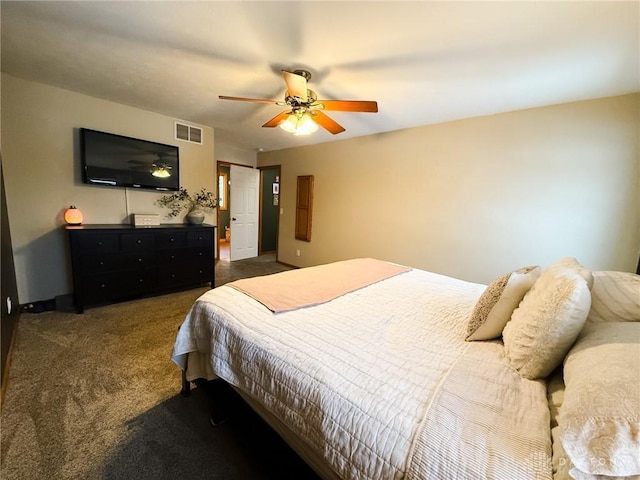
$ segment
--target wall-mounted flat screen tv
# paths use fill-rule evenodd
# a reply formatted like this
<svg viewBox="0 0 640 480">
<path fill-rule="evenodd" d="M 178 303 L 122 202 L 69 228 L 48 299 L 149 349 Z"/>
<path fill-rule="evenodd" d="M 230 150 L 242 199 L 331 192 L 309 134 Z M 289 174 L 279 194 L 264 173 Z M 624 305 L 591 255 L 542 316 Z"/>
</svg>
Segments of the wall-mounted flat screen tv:
<svg viewBox="0 0 640 480">
<path fill-rule="evenodd" d="M 179 180 L 179 147 L 103 132 L 81 128 L 80 133 L 82 174 L 84 183 L 112 187 L 128 187 L 159 190 L 178 190 L 180 185 Z"/>
</svg>

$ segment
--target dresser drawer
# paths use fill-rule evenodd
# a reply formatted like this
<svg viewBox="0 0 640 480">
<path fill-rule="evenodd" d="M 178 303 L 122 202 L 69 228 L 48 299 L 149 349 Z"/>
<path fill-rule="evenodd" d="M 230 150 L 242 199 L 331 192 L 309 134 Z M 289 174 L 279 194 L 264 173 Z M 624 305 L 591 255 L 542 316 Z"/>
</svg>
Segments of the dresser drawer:
<svg viewBox="0 0 640 480">
<path fill-rule="evenodd" d="M 176 249 L 170 249 L 159 251 L 158 250 L 157 261 L 159 265 L 173 264 L 191 261 L 209 262 L 213 262 L 213 250 L 210 248 L 200 247 L 202 248 Z"/>
<path fill-rule="evenodd" d="M 151 233 L 128 233 L 120 235 L 120 242 L 121 250 L 126 252 L 131 251 L 145 251 L 143 250 L 152 251 L 155 247 L 155 236 Z"/>
<path fill-rule="evenodd" d="M 213 243 L 213 232 L 210 230 L 198 230 L 200 231 L 187 232 L 187 242 L 190 247 L 198 246 L 211 247 Z"/>
<path fill-rule="evenodd" d="M 81 258 L 80 262 L 82 275 L 100 274 L 117 270 L 121 267 L 121 256 L 118 254 L 104 254 L 96 255 L 86 255 Z"/>
<path fill-rule="evenodd" d="M 153 267 L 155 262 L 155 255 L 153 251 L 141 251 L 139 252 L 126 252 L 110 254 L 94 255 L 87 255 L 82 257 L 81 262 L 81 270 L 83 275 L 102 274 L 100 273 L 111 272 L 120 270 L 124 271 L 140 270 Z"/>
<path fill-rule="evenodd" d="M 158 267 L 158 288 L 168 289 L 184 285 L 200 283 L 210 282 L 213 274 L 213 263 L 201 264 L 193 261 L 176 265 L 163 265 Z"/>
<path fill-rule="evenodd" d="M 195 248 L 190 250 L 191 254 L 190 258 L 197 261 L 202 264 L 206 263 L 210 263 L 213 265 L 214 260 L 212 248 L 207 248 L 201 247 L 203 248 Z"/>
<path fill-rule="evenodd" d="M 181 231 L 176 231 L 174 232 L 164 232 L 157 234 L 157 248 L 162 249 L 181 248 L 187 246 L 187 232 Z"/>
<path fill-rule="evenodd" d="M 84 278 L 83 285 L 84 298 L 87 303 L 100 303 L 134 297 L 153 291 L 156 285 L 156 273 L 154 268 L 129 273 L 124 276 L 118 272 L 101 275 L 91 275 Z"/>
<path fill-rule="evenodd" d="M 100 303 L 108 301 L 113 297 L 113 293 L 116 289 L 119 282 L 119 275 L 115 274 L 95 275 L 88 276 L 83 279 L 82 289 L 86 303 Z"/>
<path fill-rule="evenodd" d="M 120 256 L 120 269 L 124 271 L 136 271 L 155 267 L 155 261 L 156 257 L 154 251 L 139 251 L 137 252 L 123 252 Z"/>
<path fill-rule="evenodd" d="M 80 254 L 83 255 L 87 254 L 108 253 L 118 251 L 118 234 L 106 234 L 97 232 L 95 233 L 87 233 L 80 236 L 79 239 Z"/>
<path fill-rule="evenodd" d="M 129 298 L 153 291 L 156 287 L 156 272 L 155 268 L 148 268 L 148 269 L 132 272 L 128 275 L 120 278 L 120 284 L 114 294 L 115 299 Z"/>
<path fill-rule="evenodd" d="M 157 256 L 157 260 L 159 265 L 168 264 L 178 264 L 189 260 L 192 254 L 191 250 L 187 249 L 167 249 L 165 250 L 159 250 Z"/>
</svg>

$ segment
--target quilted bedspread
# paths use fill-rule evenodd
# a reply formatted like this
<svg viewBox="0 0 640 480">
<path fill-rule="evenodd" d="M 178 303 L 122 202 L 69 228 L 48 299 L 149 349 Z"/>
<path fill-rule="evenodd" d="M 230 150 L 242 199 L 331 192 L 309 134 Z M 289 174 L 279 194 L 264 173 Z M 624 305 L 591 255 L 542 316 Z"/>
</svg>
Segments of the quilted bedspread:
<svg viewBox="0 0 640 480">
<path fill-rule="evenodd" d="M 549 413 L 544 382 L 521 379 L 508 365 L 501 342 L 465 342 L 466 321 L 485 286 L 414 269 L 319 305 L 277 314 L 234 288 L 222 286 L 205 293 L 195 303 L 177 334 L 172 360 L 183 369 L 188 364 L 188 379 L 221 377 L 259 401 L 326 461 L 342 479 L 551 479 L 551 451 Z"/>
</svg>

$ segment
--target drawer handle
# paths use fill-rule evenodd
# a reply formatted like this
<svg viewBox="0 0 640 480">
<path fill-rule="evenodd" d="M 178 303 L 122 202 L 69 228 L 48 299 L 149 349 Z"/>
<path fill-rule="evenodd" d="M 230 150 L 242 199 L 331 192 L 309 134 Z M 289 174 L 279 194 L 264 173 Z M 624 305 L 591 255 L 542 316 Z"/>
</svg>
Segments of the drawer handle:
<svg viewBox="0 0 640 480">
<path fill-rule="evenodd" d="M 201 257 L 203 254 L 202 252 L 199 252 L 198 255 L 199 256 Z"/>
<path fill-rule="evenodd" d="M 170 242 L 174 242 L 174 238 L 170 238 Z"/>
<path fill-rule="evenodd" d="M 200 241 L 203 239 L 200 235 L 198 238 L 199 242 Z"/>
<path fill-rule="evenodd" d="M 142 242 L 141 238 L 140 240 L 139 238 L 136 243 L 139 244 L 143 243 Z"/>
<path fill-rule="evenodd" d="M 171 278 L 175 278 L 177 276 L 175 274 L 171 274 Z"/>
<path fill-rule="evenodd" d="M 175 259 L 175 255 L 171 255 L 170 259 L 171 258 L 173 261 Z"/>
<path fill-rule="evenodd" d="M 144 282 L 144 280 L 143 279 L 139 279 L 139 282 L 140 284 Z"/>
<path fill-rule="evenodd" d="M 98 241 L 97 245 L 100 246 L 104 245 L 103 244 L 103 242 L 102 241 Z"/>
<path fill-rule="evenodd" d="M 104 266 L 104 261 L 100 261 L 99 264 L 100 266 Z"/>
<path fill-rule="evenodd" d="M 100 287 L 102 288 L 106 288 L 106 284 L 101 284 Z"/>
<path fill-rule="evenodd" d="M 202 274 L 203 272 L 203 270 L 199 270 L 199 273 Z"/>
<path fill-rule="evenodd" d="M 138 258 L 138 262 L 142 262 L 144 260 L 142 258 Z"/>
</svg>

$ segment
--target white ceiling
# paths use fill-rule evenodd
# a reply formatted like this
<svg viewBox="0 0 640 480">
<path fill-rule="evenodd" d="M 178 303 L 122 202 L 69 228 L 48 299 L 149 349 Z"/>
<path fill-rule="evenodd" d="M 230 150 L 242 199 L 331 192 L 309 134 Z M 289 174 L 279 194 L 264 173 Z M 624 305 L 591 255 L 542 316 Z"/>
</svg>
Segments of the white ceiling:
<svg viewBox="0 0 640 480">
<path fill-rule="evenodd" d="M 118 2 L 13 2 L 1 1 L 1 71 L 17 76 L 214 127 L 217 139 L 242 148 L 271 150 L 322 142 L 495 113 L 640 91 L 640 2 L 379 2 L 292 1 L 286 2 Z M 347 131 L 334 137 L 322 129 L 308 137 L 296 137 L 277 128 L 259 127 L 284 108 L 273 105 L 218 100 L 218 94 L 282 100 L 286 88 L 279 72 L 303 67 L 313 73 L 310 85 L 320 99 L 377 100 L 379 113 L 328 112 Z"/>
</svg>

